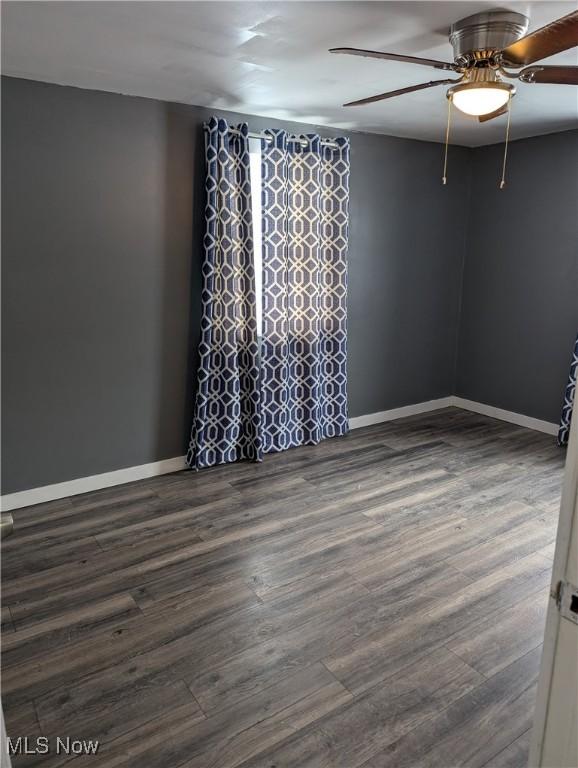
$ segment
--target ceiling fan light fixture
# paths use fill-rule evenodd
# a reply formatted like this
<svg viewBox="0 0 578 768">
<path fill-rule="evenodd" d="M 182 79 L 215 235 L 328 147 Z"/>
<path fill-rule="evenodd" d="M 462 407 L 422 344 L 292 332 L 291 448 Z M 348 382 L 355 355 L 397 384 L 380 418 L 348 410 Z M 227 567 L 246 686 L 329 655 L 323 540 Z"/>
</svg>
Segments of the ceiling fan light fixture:
<svg viewBox="0 0 578 768">
<path fill-rule="evenodd" d="M 455 85 L 447 90 L 447 97 L 451 100 L 457 109 L 470 116 L 482 116 L 498 110 L 505 105 L 515 93 L 515 88 L 512 84 L 497 81 L 493 82 L 472 82 Z"/>
</svg>

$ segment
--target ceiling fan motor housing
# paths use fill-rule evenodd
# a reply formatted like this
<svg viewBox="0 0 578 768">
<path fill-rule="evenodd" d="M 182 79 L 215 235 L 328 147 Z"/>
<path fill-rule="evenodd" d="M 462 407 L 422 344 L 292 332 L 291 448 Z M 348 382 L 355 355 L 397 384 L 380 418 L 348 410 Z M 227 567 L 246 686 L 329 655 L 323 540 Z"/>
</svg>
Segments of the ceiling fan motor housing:
<svg viewBox="0 0 578 768">
<path fill-rule="evenodd" d="M 497 10 L 474 14 L 457 22 L 451 26 L 449 39 L 453 48 L 455 63 L 461 66 L 470 66 L 479 61 L 487 61 L 492 59 L 494 55 L 525 35 L 528 28 L 528 19 L 525 15 L 510 11 L 501 11 Z"/>
</svg>

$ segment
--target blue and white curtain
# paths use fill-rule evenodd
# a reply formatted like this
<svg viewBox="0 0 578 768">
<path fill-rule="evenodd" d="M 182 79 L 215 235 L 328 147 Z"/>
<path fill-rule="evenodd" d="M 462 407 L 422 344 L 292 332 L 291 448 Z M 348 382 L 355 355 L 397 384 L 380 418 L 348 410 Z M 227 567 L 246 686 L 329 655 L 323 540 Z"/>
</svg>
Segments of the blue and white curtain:
<svg viewBox="0 0 578 768">
<path fill-rule="evenodd" d="M 333 145 L 323 142 L 318 135 L 305 135 L 292 140 L 283 130 L 268 130 L 262 142 L 262 224 L 263 302 L 261 412 L 263 452 L 281 451 L 294 446 L 316 443 L 325 438 L 344 434 L 348 430 L 346 374 L 346 315 L 349 173 L 349 141 L 343 138 L 336 139 Z"/>
<path fill-rule="evenodd" d="M 569 380 L 565 392 L 562 413 L 558 435 L 558 444 L 562 446 L 567 444 L 569 439 L 570 427 L 576 392 L 578 368 L 578 337 L 577 337 L 570 369 Z"/>
<path fill-rule="evenodd" d="M 247 124 L 239 124 L 232 131 L 224 120 L 212 118 L 205 128 L 205 144 L 207 169 L 206 192 L 206 228 L 204 248 L 200 358 L 195 412 L 187 463 L 197 468 L 243 459 L 259 460 L 262 456 L 259 423 L 260 399 L 254 263 L 252 233 L 249 142 Z"/>
</svg>

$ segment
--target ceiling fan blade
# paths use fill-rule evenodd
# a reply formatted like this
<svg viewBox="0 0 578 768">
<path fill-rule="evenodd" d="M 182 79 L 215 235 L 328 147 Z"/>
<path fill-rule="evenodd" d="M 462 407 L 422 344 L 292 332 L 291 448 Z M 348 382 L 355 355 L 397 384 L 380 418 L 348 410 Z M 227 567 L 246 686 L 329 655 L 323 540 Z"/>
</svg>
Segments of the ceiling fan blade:
<svg viewBox="0 0 578 768">
<path fill-rule="evenodd" d="M 483 115 L 478 116 L 478 121 L 481 123 L 486 122 L 507 113 L 508 111 L 508 105 L 506 104 L 493 112 Z"/>
<path fill-rule="evenodd" d="M 563 84 L 578 85 L 578 66 L 540 66 L 538 65 L 525 68 L 518 73 L 518 77 L 522 82 L 529 83 Z"/>
<path fill-rule="evenodd" d="M 441 85 L 445 85 L 460 82 L 461 78 L 459 79 L 446 79 L 433 81 L 413 86 L 411 86 L 380 94 L 370 97 L 350 102 L 343 105 L 345 107 L 354 106 L 358 106 L 383 100 L 405 94 Z"/>
<path fill-rule="evenodd" d="M 502 50 L 500 56 L 501 62 L 507 66 L 517 67 L 530 64 L 555 54 L 569 49 L 578 46 L 578 11 L 575 11 L 533 32 Z"/>
<path fill-rule="evenodd" d="M 391 53 L 368 50 L 344 47 L 340 48 L 334 48 L 329 50 L 330 53 L 344 54 L 372 58 L 389 60 L 429 66 L 438 69 L 451 71 L 455 71 L 456 67 L 453 63 L 443 62 L 436 60 Z"/>
</svg>

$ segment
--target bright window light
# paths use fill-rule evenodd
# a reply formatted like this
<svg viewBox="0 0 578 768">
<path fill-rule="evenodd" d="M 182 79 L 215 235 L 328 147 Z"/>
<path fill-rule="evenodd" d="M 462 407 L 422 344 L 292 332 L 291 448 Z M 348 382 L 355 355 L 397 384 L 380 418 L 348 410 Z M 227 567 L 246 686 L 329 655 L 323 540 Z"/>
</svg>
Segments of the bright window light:
<svg viewBox="0 0 578 768">
<path fill-rule="evenodd" d="M 261 139 L 249 139 L 250 159 L 250 173 L 252 204 L 255 280 L 257 306 L 256 310 L 257 328 L 258 337 L 262 336 L 262 234 L 261 181 Z"/>
</svg>

